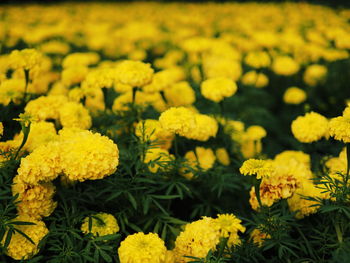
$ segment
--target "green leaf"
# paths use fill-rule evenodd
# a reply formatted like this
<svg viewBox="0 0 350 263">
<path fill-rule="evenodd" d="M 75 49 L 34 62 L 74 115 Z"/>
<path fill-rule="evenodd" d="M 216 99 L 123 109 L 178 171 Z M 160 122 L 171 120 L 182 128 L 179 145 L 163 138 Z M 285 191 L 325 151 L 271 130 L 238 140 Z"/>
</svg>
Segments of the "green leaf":
<svg viewBox="0 0 350 263">
<path fill-rule="evenodd" d="M 112 262 L 112 258 L 103 250 L 101 250 L 103 249 L 99 250 L 100 254 L 103 258 L 104 260 L 108 262 Z"/>
<path fill-rule="evenodd" d="M 132 205 L 135 210 L 137 210 L 137 203 L 135 199 L 130 192 L 128 192 L 127 191 L 128 199 Z"/>
</svg>

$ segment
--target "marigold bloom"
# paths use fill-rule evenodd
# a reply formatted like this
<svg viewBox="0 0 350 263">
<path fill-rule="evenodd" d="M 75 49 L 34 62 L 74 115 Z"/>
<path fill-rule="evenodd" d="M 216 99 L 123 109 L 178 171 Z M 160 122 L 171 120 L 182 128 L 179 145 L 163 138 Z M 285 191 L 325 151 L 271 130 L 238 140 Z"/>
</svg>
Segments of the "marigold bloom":
<svg viewBox="0 0 350 263">
<path fill-rule="evenodd" d="M 298 72 L 300 68 L 299 64 L 292 58 L 287 56 L 279 56 L 275 58 L 272 65 L 272 69 L 276 74 L 285 76 L 289 76 L 294 74 Z"/>
<path fill-rule="evenodd" d="M 12 51 L 9 57 L 10 63 L 11 68 L 15 69 L 19 69 L 30 70 L 36 67 L 40 66 L 43 60 L 42 55 L 41 53 L 34 49 L 24 49 L 22 50 L 16 50 Z"/>
<path fill-rule="evenodd" d="M 197 140 L 202 141 L 206 141 L 211 137 L 216 137 L 216 136 L 218 129 L 218 124 L 216 120 L 212 117 L 202 114 L 195 114 L 195 121 L 196 125 L 195 126 L 185 137 L 189 139 Z"/>
<path fill-rule="evenodd" d="M 269 83 L 269 79 L 268 78 L 265 74 L 261 73 L 257 73 L 256 71 L 249 71 L 242 76 L 242 80 L 241 80 L 244 85 L 251 86 L 258 88 L 262 88 L 266 87 Z"/>
<path fill-rule="evenodd" d="M 88 131 L 69 129 L 64 129 L 60 131 L 60 166 L 64 174 L 71 180 L 76 181 L 80 181 L 101 179 L 112 174 L 116 171 L 119 160 L 119 151 L 117 145 L 107 137 L 100 134 Z"/>
<path fill-rule="evenodd" d="M 173 107 L 186 106 L 190 105 L 194 103 L 196 98 L 195 93 L 191 86 L 190 86 L 188 82 L 184 81 L 183 81 L 172 85 L 164 90 L 164 94 L 167 102 L 169 106 Z M 178 95 L 181 94 L 181 96 Z"/>
<path fill-rule="evenodd" d="M 89 69 L 85 66 L 76 66 L 74 67 L 69 67 L 63 70 L 61 74 L 61 82 L 68 87 L 74 85 L 81 83 L 85 78 L 87 76 L 88 72 Z"/>
<path fill-rule="evenodd" d="M 303 78 L 304 82 L 310 86 L 315 86 L 325 80 L 325 79 L 327 75 L 328 69 L 323 65 L 314 64 L 307 67 L 304 73 Z"/>
<path fill-rule="evenodd" d="M 12 236 L 11 241 L 7 249 L 6 254 L 16 260 L 28 259 L 32 257 L 38 253 L 39 249 L 38 245 L 41 240 L 48 234 L 48 230 L 46 227 L 44 222 L 36 220 L 28 216 L 21 215 L 14 219 L 14 221 L 21 221 L 34 223 L 36 225 L 16 225 L 16 228 L 20 230 L 30 238 L 35 243 L 33 244 L 27 239 L 22 235 L 16 232 Z"/>
<path fill-rule="evenodd" d="M 201 85 L 201 92 L 204 97 L 215 102 L 219 102 L 225 98 L 225 97 L 229 97 L 235 94 L 237 90 L 237 85 L 231 79 L 222 77 L 216 77 L 218 78 L 213 78 L 203 81 Z"/>
<path fill-rule="evenodd" d="M 146 119 L 148 120 L 141 121 L 136 125 L 135 132 L 136 136 L 139 137 L 142 142 L 144 142 L 148 140 L 152 141 L 156 141 L 155 144 L 161 148 L 167 150 L 171 147 L 172 141 L 174 137 L 174 134 L 162 128 L 161 124 L 158 120 Z"/>
<path fill-rule="evenodd" d="M 180 233 L 178 237 L 176 238 L 174 251 L 176 260 L 174 261 L 178 263 L 183 263 L 188 262 L 194 260 L 184 256 L 189 256 L 202 258 L 206 256 L 210 250 L 215 250 L 216 246 L 219 242 L 220 236 L 219 231 L 215 227 L 215 221 L 213 218 L 205 217 L 203 219 L 196 221 L 186 225 L 184 231 Z"/>
<path fill-rule="evenodd" d="M 184 75 L 183 70 L 179 67 L 174 67 L 164 70 L 160 71 L 154 74 L 152 81 L 152 82 L 147 85 L 143 86 L 142 90 L 147 93 L 152 93 L 166 90 L 167 89 L 172 85 L 184 79 Z"/>
<path fill-rule="evenodd" d="M 52 180 L 56 178 L 62 171 L 60 163 L 60 145 L 56 142 L 50 142 L 50 143 L 40 146 L 34 149 L 33 152 L 24 158 L 21 159 L 21 163 L 18 169 L 18 176 L 20 180 L 28 184 L 35 185 L 39 184 L 41 182 L 47 182 Z"/>
<path fill-rule="evenodd" d="M 271 64 L 271 60 L 269 54 L 266 52 L 260 51 L 254 52 L 249 52 L 245 58 L 244 57 L 244 62 L 248 65 L 255 68 L 260 68 L 267 67 Z"/>
<path fill-rule="evenodd" d="M 307 95 L 305 91 L 299 88 L 295 87 L 289 87 L 285 92 L 283 96 L 283 101 L 288 104 L 299 104 L 305 101 L 307 97 Z"/>
<path fill-rule="evenodd" d="M 53 197 L 55 192 L 55 188 L 53 184 L 49 182 L 40 183 L 36 185 L 32 185 L 22 182 L 18 176 L 16 176 L 13 181 L 12 190 L 13 195 L 19 194 L 17 200 L 20 201 L 17 205 L 17 208 L 19 215 L 27 215 L 34 219 L 39 219 L 49 216 L 53 212 L 57 205 L 57 202 L 53 201 Z"/>
<path fill-rule="evenodd" d="M 118 232 L 119 230 L 119 226 L 116 219 L 113 215 L 105 213 L 99 213 L 94 215 L 94 216 L 95 217 L 91 217 L 91 233 L 95 236 L 102 236 L 114 234 Z M 86 234 L 90 233 L 89 228 L 89 217 L 86 217 L 83 221 L 83 223 L 81 227 L 81 231 L 85 234 Z M 100 219 L 100 220 L 93 218 L 96 217 Z"/>
<path fill-rule="evenodd" d="M 196 125 L 194 113 L 190 110 L 186 108 L 182 107 L 172 107 L 164 112 L 160 115 L 159 120 L 163 128 L 166 130 L 182 136 L 187 136 Z"/>
<path fill-rule="evenodd" d="M 3 134 L 4 130 L 3 124 L 4 123 L 0 122 L 0 139 Z"/>
<path fill-rule="evenodd" d="M 311 112 L 304 115 L 305 116 L 300 116 L 292 122 L 291 129 L 293 134 L 295 138 L 301 142 L 306 143 L 310 143 L 319 140 L 323 137 L 328 136 L 328 120 L 323 116 L 315 112 Z"/>
<path fill-rule="evenodd" d="M 218 148 L 217 150 L 216 148 L 215 154 L 219 163 L 221 163 L 223 165 L 228 166 L 230 163 L 230 158 L 228 153 L 226 149 L 224 148 Z"/>
<path fill-rule="evenodd" d="M 188 165 L 195 169 L 199 167 L 204 170 L 207 170 L 212 168 L 215 162 L 216 158 L 216 157 L 213 151 L 209 148 L 207 149 L 203 147 L 196 147 L 194 153 L 194 151 L 190 151 L 186 153 L 184 157 L 185 157 L 186 160 Z M 181 171 L 180 171 L 186 178 L 190 179 L 193 177 L 193 173 L 189 172 L 186 172 L 186 169 L 181 169 Z"/>
<path fill-rule="evenodd" d="M 11 78 L 13 79 L 6 79 L 2 81 L 1 80 L 0 89 L 0 104 L 2 104 L 6 106 L 12 101 L 15 103 L 19 103 L 21 98 L 23 98 L 23 96 L 25 88 L 25 81 L 22 79 L 17 79 Z"/>
<path fill-rule="evenodd" d="M 273 162 L 271 160 L 267 160 L 249 159 L 244 162 L 240 169 L 240 173 L 244 175 L 256 175 L 256 178 L 259 179 L 263 178 L 267 178 L 272 175 L 272 174 L 274 170 Z"/>
<path fill-rule="evenodd" d="M 77 52 L 75 53 L 71 53 L 65 57 L 62 63 L 63 68 L 72 68 L 81 66 L 85 66 L 86 67 L 90 65 L 95 64 L 100 60 L 100 56 L 98 54 L 94 52 L 90 52 L 82 53 Z"/>
<path fill-rule="evenodd" d="M 142 63 L 144 62 L 127 60 L 122 62 L 118 65 L 116 70 L 117 74 L 117 78 L 121 83 L 132 86 L 133 87 L 141 87 L 146 85 L 150 83 L 152 80 L 153 75 L 154 71 L 151 67 L 150 64 Z"/>
<path fill-rule="evenodd" d="M 305 174 L 305 172 L 307 177 L 307 170 L 304 169 L 300 170 L 300 166 L 293 166 L 295 165 L 288 166 L 275 164 L 273 173 L 268 177 L 263 178 L 260 184 L 260 195 L 261 203 L 265 206 L 271 207 L 273 203 L 283 198 L 283 199 L 291 197 L 296 190 L 300 187 L 302 178 Z M 251 188 L 250 194 L 250 198 L 249 202 L 254 210 L 258 210 L 260 206 L 257 199 L 254 186 Z"/>
<path fill-rule="evenodd" d="M 329 134 L 332 138 L 333 136 L 335 140 L 343 141 L 345 143 L 349 143 L 350 141 L 350 107 L 348 106 L 344 111 L 342 116 L 338 117 L 332 118 L 329 123 Z"/>
<path fill-rule="evenodd" d="M 250 240 L 251 238 L 254 244 L 255 244 L 259 247 L 261 247 L 266 239 L 270 239 L 271 237 L 272 236 L 268 234 L 263 232 L 257 228 L 250 233 Z"/>
<path fill-rule="evenodd" d="M 321 193 L 325 190 L 323 189 L 317 188 L 312 182 L 308 180 L 304 180 L 301 187 L 297 189 L 291 197 L 287 199 L 290 211 L 296 212 L 295 217 L 298 219 L 304 218 L 304 217 L 317 212 L 321 204 L 319 202 L 305 199 L 308 197 L 317 198 L 324 198 L 326 197 L 325 193 Z"/>
<path fill-rule="evenodd" d="M 65 128 L 73 128 L 88 129 L 90 128 L 92 124 L 92 120 L 88 110 L 81 104 L 80 103 L 72 102 L 68 102 L 64 104 L 63 104 L 61 108 L 59 110 L 59 118 L 61 125 Z"/>
<path fill-rule="evenodd" d="M 148 169 L 153 173 L 157 173 L 158 171 L 162 171 L 167 170 L 168 167 L 166 167 L 170 161 L 174 159 L 174 156 L 170 154 L 167 150 L 159 148 L 152 148 L 147 150 L 145 157 L 143 161 L 144 163 L 148 164 Z"/>
<path fill-rule="evenodd" d="M 239 245 L 241 242 L 238 235 L 238 231 L 244 233 L 246 229 L 245 227 L 241 225 L 242 221 L 232 214 L 218 214 L 216 219 L 214 219 L 215 223 L 215 227 L 219 232 L 220 237 L 228 238 L 228 246 L 230 246 Z"/>
<path fill-rule="evenodd" d="M 30 131 L 26 143 L 23 148 L 24 149 L 30 152 L 42 145 L 44 145 L 52 141 L 56 140 L 58 136 L 57 135 L 56 130 L 53 123 L 49 122 L 41 121 L 39 122 L 35 122 L 31 123 Z M 19 135 L 14 138 L 16 140 L 20 142 L 22 142 L 23 138 L 23 134 L 22 131 Z"/>
<path fill-rule="evenodd" d="M 160 239 L 158 235 L 154 233 L 145 234 L 141 232 L 135 234 L 127 236 L 125 240 L 121 242 L 118 252 L 120 263 L 165 263 L 166 253 L 167 255 L 167 250 L 164 244 L 164 241 Z"/>
<path fill-rule="evenodd" d="M 42 96 L 27 103 L 26 107 L 25 108 L 25 112 L 30 114 L 31 115 L 38 118 L 39 121 L 44 120 L 51 119 L 58 120 L 59 118 L 59 111 L 62 106 L 69 101 L 68 100 L 65 96 L 57 95 L 59 96 Z"/>
</svg>

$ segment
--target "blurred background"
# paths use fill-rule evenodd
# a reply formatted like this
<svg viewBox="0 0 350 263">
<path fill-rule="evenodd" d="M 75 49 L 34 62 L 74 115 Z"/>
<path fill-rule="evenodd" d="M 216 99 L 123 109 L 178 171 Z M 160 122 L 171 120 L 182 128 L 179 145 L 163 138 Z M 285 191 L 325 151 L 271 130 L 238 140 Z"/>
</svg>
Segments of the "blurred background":
<svg viewBox="0 0 350 263">
<path fill-rule="evenodd" d="M 277 3 L 286 2 L 301 2 L 319 4 L 338 7 L 346 6 L 350 6 L 350 0 L 288 0 L 261 0 L 257 1 L 245 0 L 234 0 L 236 1 L 228 0 L 217 0 L 213 1 L 197 0 L 155 0 L 151 1 L 143 0 L 140 2 L 165 2 L 163 3 L 170 2 L 195 2 L 199 3 L 204 2 L 273 2 Z M 61 2 L 137 2 L 140 0 L 86 0 L 84 1 L 74 0 L 21 0 L 0 0 L 0 4 L 15 4 L 22 3 L 20 4 L 29 3 L 36 3 L 47 4 Z"/>
</svg>

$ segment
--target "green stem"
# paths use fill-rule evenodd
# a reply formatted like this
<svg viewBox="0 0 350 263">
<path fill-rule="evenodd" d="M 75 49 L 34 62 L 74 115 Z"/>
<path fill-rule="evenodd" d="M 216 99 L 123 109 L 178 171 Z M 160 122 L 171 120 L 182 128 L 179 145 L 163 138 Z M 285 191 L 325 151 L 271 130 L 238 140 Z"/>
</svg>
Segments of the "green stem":
<svg viewBox="0 0 350 263">
<path fill-rule="evenodd" d="M 136 98 L 136 93 L 138 89 L 137 87 L 133 87 L 132 92 L 132 108 L 134 106 Z"/>
<path fill-rule="evenodd" d="M 255 186 L 254 184 L 255 189 L 255 193 L 257 198 L 257 200 L 261 209 L 263 207 L 260 196 L 260 189 L 261 179 L 256 179 Z"/>
<path fill-rule="evenodd" d="M 221 238 L 219 246 L 219 251 L 218 256 L 216 262 L 220 262 L 220 258 L 221 259 L 225 249 L 226 245 L 228 241 L 228 238 Z"/>
<path fill-rule="evenodd" d="M 26 126 L 23 124 L 21 124 L 22 128 L 23 135 L 23 139 L 21 144 L 16 153 L 14 159 L 16 160 L 18 156 L 21 149 L 22 149 L 26 142 L 28 138 L 30 130 L 30 124 L 31 126 L 30 122 L 28 126 Z"/>
<path fill-rule="evenodd" d="M 28 89 L 29 81 L 29 72 L 31 72 L 27 69 L 24 69 L 25 79 L 25 87 L 23 99 L 23 102 L 26 102 L 27 93 Z"/>
<path fill-rule="evenodd" d="M 334 226 L 336 231 L 338 241 L 340 242 L 338 243 L 342 243 L 343 241 L 343 237 L 342 232 L 340 228 L 339 215 L 336 216 L 336 217 Z"/>
</svg>

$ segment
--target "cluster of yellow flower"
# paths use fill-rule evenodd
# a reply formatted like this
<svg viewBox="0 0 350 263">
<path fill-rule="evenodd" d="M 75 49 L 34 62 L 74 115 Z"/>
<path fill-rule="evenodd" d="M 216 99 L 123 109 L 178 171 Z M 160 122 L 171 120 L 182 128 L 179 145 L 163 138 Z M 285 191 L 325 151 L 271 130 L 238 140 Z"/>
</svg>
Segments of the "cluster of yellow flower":
<svg viewBox="0 0 350 263">
<path fill-rule="evenodd" d="M 186 256 L 197 257 L 201 258 L 206 256 L 209 250 L 215 251 L 217 246 L 222 238 L 227 238 L 227 245 L 230 247 L 240 244 L 239 232 L 245 232 L 245 227 L 241 225 L 241 221 L 232 214 L 219 214 L 217 218 L 203 217 L 203 219 L 187 224 L 179 235 L 175 241 L 175 246 L 173 250 L 167 250 L 162 240 L 154 233 L 145 234 L 141 232 L 128 236 L 121 244 L 118 250 L 120 261 L 121 263 L 132 262 L 142 262 L 149 263 L 153 262 L 166 263 L 184 263 L 192 260 Z"/>
<path fill-rule="evenodd" d="M 263 140 L 267 135 L 265 128 L 252 122 L 245 122 L 224 109 L 246 89 L 260 92 L 269 87 L 274 78 L 291 80 L 299 74 L 300 82 L 282 87 L 280 100 L 292 108 L 309 100 L 309 89 L 324 85 L 330 75 L 327 63 L 349 58 L 350 40 L 349 20 L 350 12 L 303 4 L 264 5 L 263 9 L 256 3 L 215 5 L 135 3 L 119 8 L 112 4 L 64 4 L 58 9 L 47 6 L 1 7 L 0 40 L 5 50 L 13 50 L 8 54 L 0 55 L 0 103 L 2 107 L 19 106 L 30 119 L 29 135 L 23 130 L 9 140 L 0 142 L 0 167 L 8 158 L 2 154 L 14 149 L 21 158 L 17 174 L 13 179 L 12 194 L 18 197 L 16 221 L 32 222 L 36 225 L 20 225 L 18 229 L 32 239 L 34 244 L 18 233 L 14 234 L 6 252 L 13 259 L 27 259 L 38 253 L 38 243 L 49 232 L 41 218 L 50 216 L 56 208 L 54 180 L 59 177 L 63 185 L 104 178 L 114 173 L 119 163 L 119 149 L 111 139 L 99 133 L 90 131 L 94 119 L 105 113 L 124 118 L 130 112 L 135 114 L 129 127 L 119 130 L 110 129 L 106 134 L 136 136 L 140 143 L 148 147 L 139 158 L 152 174 L 171 172 L 171 163 L 182 163 L 176 172 L 188 179 L 195 179 L 198 172 L 209 172 L 217 162 L 225 166 L 232 164 L 232 155 L 244 161 L 240 169 L 242 175 L 255 175 L 257 184 L 251 188 L 249 203 L 258 213 L 263 206 L 270 207 L 279 200 L 286 199 L 290 210 L 299 219 L 317 212 L 319 203 L 303 197 L 330 199 L 330 195 L 313 182 L 316 176 L 311 169 L 311 156 L 301 151 L 285 150 L 270 160 L 263 154 Z M 176 239 L 172 250 L 167 250 L 164 241 L 155 233 L 145 234 L 141 232 L 127 236 L 118 249 L 120 263 L 144 262 L 179 263 L 190 261 L 185 256 L 204 257 L 224 239 L 230 247 L 241 244 L 239 233 L 245 233 L 245 228 L 234 214 L 219 214 L 217 218 L 206 217 L 186 225 Z M 350 143 L 350 104 L 341 116 L 329 119 L 309 109 L 309 105 L 305 104 L 306 115 L 297 117 L 291 124 L 291 132 L 299 142 L 308 143 L 331 137 L 344 143 Z M 105 213 L 98 213 L 84 218 L 81 228 L 82 233 L 103 236 L 118 233 L 119 226 L 115 216 Z M 339 155 L 326 161 L 325 165 L 331 177 L 341 180 L 339 173 L 347 173 L 347 157 L 344 149 Z M 252 241 L 260 246 L 270 235 L 258 228 L 251 233 Z M 230 149 L 223 143 L 209 144 L 221 132 L 233 143 Z M 180 138 L 194 145 L 178 154 L 177 143 Z M 207 105 L 215 105 L 219 111 L 200 111 Z M 0 122 L 0 138 L 6 132 L 7 127 Z M 16 50 L 22 42 L 33 48 Z M 152 108 L 152 115 L 141 114 Z"/>
</svg>

